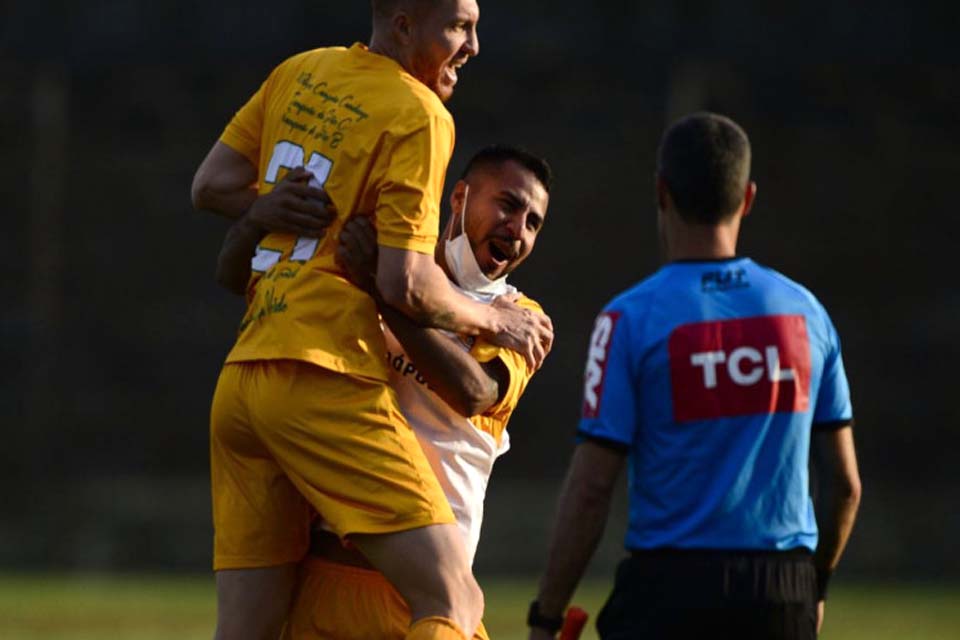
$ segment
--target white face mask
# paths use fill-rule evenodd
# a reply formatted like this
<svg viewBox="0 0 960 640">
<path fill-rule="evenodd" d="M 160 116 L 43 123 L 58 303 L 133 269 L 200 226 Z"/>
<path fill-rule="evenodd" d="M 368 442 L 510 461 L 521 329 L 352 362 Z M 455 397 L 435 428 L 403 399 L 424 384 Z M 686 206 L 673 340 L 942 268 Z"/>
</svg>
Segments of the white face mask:
<svg viewBox="0 0 960 640">
<path fill-rule="evenodd" d="M 496 280 L 490 280 L 479 267 L 465 230 L 465 216 L 469 187 L 466 185 L 461 216 L 461 233 L 454 238 L 448 237 L 445 241 L 445 259 L 448 267 L 461 288 L 474 293 L 502 295 L 508 291 L 506 276 Z M 448 236 L 452 235 L 452 228 Z"/>
</svg>

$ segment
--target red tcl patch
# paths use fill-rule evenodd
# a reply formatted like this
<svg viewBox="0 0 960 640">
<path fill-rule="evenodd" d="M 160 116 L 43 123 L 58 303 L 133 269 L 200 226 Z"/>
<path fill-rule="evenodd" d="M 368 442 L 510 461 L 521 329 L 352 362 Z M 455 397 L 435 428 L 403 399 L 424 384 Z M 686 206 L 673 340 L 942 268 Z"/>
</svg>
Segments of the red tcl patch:
<svg viewBox="0 0 960 640">
<path fill-rule="evenodd" d="M 615 326 L 621 314 L 617 312 L 603 312 L 597 318 L 591 338 L 585 373 L 584 400 L 582 414 L 584 418 L 596 418 L 599 413 L 606 368 L 610 347 Z"/>
<path fill-rule="evenodd" d="M 677 422 L 763 413 L 807 411 L 809 407 L 811 362 L 809 340 L 804 315 L 778 315 L 681 325 L 670 335 L 668 346 L 671 374 L 674 417 Z"/>
</svg>

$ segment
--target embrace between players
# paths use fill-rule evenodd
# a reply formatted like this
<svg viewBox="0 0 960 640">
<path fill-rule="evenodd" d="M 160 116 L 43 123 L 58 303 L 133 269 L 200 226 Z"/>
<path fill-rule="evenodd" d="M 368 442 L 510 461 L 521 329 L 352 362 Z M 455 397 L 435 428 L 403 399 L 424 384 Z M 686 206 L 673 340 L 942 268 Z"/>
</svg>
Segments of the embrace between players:
<svg viewBox="0 0 960 640">
<path fill-rule="evenodd" d="M 292 57 L 278 66 L 229 124 L 197 171 L 192 191 L 194 205 L 235 219 L 217 261 L 220 284 L 247 297 L 247 310 L 217 385 L 211 415 L 211 463 L 218 609 L 216 639 L 335 638 L 483 638 L 483 596 L 470 570 L 481 526 L 484 493 L 494 460 L 509 447 L 506 424 L 529 380 L 552 347 L 553 327 L 538 305 L 507 284 L 506 277 L 530 255 L 546 216 L 552 175 L 546 161 L 513 146 L 492 146 L 473 156 L 452 191 L 450 220 L 439 237 L 440 201 L 454 139 L 453 121 L 443 104 L 453 93 L 459 67 L 479 52 L 476 0 L 373 0 L 373 32 L 369 46 L 318 49 Z M 793 598 L 804 621 L 842 550 L 856 510 L 834 508 L 820 548 L 804 474 L 812 424 L 819 423 L 832 470 L 855 477 L 848 394 L 835 334 L 823 309 L 796 285 L 734 255 L 739 221 L 750 209 L 755 188 L 749 178 L 749 146 L 739 127 L 722 117 L 699 113 L 671 127 L 661 148 L 658 195 L 668 261 L 678 276 L 656 274 L 652 292 L 601 313 L 592 341 L 584 417 L 541 592 L 530 611 L 531 636 L 552 637 L 605 521 L 610 489 L 627 455 L 634 459 L 628 549 L 710 550 L 728 562 L 724 548 L 773 555 L 758 571 L 776 571 L 781 554 L 792 562 L 788 579 L 810 586 L 773 599 Z M 611 600 L 601 617 L 604 637 L 637 637 L 648 623 L 615 611 Z M 570 509 L 585 507 L 597 513 L 597 522 L 577 524 Z M 727 458 L 690 453 L 699 437 Z M 651 622 L 645 637 L 683 637 Z M 644 478 L 636 462 L 663 455 Z M 724 593 L 694 606 L 728 605 Z M 614 596 L 631 609 L 619 576 Z M 695 289 L 709 271 L 717 287 Z M 697 382 L 697 371 L 706 383 L 704 390 L 679 389 Z M 765 606 L 765 592 L 745 599 Z M 657 608 L 680 612 L 681 602 Z"/>
</svg>

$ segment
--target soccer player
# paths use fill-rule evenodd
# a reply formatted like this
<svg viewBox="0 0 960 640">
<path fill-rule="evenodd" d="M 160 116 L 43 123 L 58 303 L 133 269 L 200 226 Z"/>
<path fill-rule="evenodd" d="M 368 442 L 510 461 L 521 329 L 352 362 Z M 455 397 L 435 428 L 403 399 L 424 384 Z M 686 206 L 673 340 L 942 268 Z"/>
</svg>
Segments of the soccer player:
<svg viewBox="0 0 960 640">
<path fill-rule="evenodd" d="M 239 335 L 219 378 L 211 414 L 211 462 L 218 603 L 217 638 L 276 638 L 288 611 L 297 565 L 308 549 L 311 511 L 315 509 L 338 535 L 350 538 L 398 589 L 413 611 L 410 637 L 458 638 L 473 631 L 482 616 L 482 596 L 474 579 L 451 510 L 389 387 L 384 342 L 373 299 L 346 280 L 334 259 L 337 231 L 351 211 L 374 211 L 380 249 L 376 286 L 387 302 L 421 323 L 475 336 L 518 350 L 535 369 L 551 346 L 552 328 L 547 317 L 501 299 L 488 306 L 457 293 L 433 260 L 443 179 L 453 146 L 453 120 L 442 104 L 452 94 L 459 67 L 479 51 L 476 28 L 480 13 L 475 0 L 375 0 L 371 46 L 319 49 L 294 56 L 277 67 L 227 127 L 196 173 L 193 188 L 194 206 L 236 217 L 241 228 L 270 231 L 260 242 L 253 267 L 258 273 Z M 320 187 L 328 193 L 340 215 L 325 233 L 316 203 Z M 287 171 L 303 166 L 310 180 L 284 179 Z"/>
<path fill-rule="evenodd" d="M 510 447 L 506 424 L 533 372 L 518 352 L 414 324 L 404 315 L 381 303 L 392 387 L 396 390 L 401 408 L 417 436 L 453 510 L 471 562 L 479 539 L 486 487 L 495 459 Z M 448 277 L 469 295 L 487 304 L 500 295 L 518 295 L 505 279 L 531 254 L 547 212 L 552 171 L 545 161 L 515 147 L 491 146 L 473 156 L 450 195 L 452 215 L 436 251 L 436 260 Z M 299 640 L 330 638 L 350 640 L 402 638 L 410 620 L 410 611 L 395 589 L 354 549 L 345 546 L 321 526 L 315 528 L 312 555 L 303 563 L 300 584 L 284 637 Z M 368 275 L 376 270 L 376 232 L 366 216 L 355 216 L 343 228 L 339 255 L 354 280 L 377 295 Z M 217 266 L 222 283 L 233 291 L 243 291 L 255 239 L 229 235 Z M 522 296 L 519 304 L 540 312 L 538 304 Z M 481 628 L 476 637 L 486 638 Z"/>
<path fill-rule="evenodd" d="M 596 623 L 602 638 L 728 638 L 765 640 L 815 638 L 822 620 L 827 582 L 847 542 L 859 503 L 860 485 L 852 434 L 852 411 L 838 336 L 824 308 L 808 290 L 780 274 L 735 253 L 740 226 L 754 201 L 757 186 L 750 179 L 750 146 L 745 132 L 727 117 L 701 112 L 678 121 L 667 130 L 660 144 L 656 184 L 658 222 L 667 262 L 658 272 L 614 298 L 597 318 L 588 353 L 579 439 L 561 495 L 546 568 L 528 618 L 531 639 L 552 637 L 607 521 L 613 487 L 625 460 L 629 460 L 629 524 L 625 542 L 630 555 L 619 565 L 613 590 Z M 821 469 L 817 518 L 809 492 L 808 457 L 811 446 Z"/>
</svg>

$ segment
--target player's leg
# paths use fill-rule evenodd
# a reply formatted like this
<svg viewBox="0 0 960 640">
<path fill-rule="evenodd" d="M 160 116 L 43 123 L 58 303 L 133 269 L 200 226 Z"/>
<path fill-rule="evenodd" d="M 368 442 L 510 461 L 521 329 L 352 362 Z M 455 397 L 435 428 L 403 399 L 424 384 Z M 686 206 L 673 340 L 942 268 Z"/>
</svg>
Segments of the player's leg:
<svg viewBox="0 0 960 640">
<path fill-rule="evenodd" d="M 284 626 L 291 605 L 297 573 L 297 565 L 292 562 L 278 566 L 252 569 L 230 569 L 217 571 L 216 578 L 218 617 L 214 640 L 276 640 Z"/>
<path fill-rule="evenodd" d="M 309 545 L 310 507 L 282 471 L 251 427 L 249 402 L 263 384 L 264 367 L 256 362 L 224 366 L 215 392 L 211 414 L 211 478 L 214 524 L 214 566 L 217 588 L 217 623 L 215 635 L 216 640 L 276 640 L 282 629 L 292 597 L 296 574 L 295 565 L 305 554 Z"/>
<path fill-rule="evenodd" d="M 346 565 L 311 556 L 301 564 L 295 601 L 290 611 L 282 640 L 323 640 L 329 638 L 340 640 L 367 640 L 373 638 L 384 640 L 402 640 L 410 624 L 409 609 L 400 595 L 380 573 L 372 569 Z"/>
<path fill-rule="evenodd" d="M 372 535 L 355 535 L 350 538 L 370 561 L 386 576 L 409 605 L 413 632 L 420 623 L 419 633 L 425 633 L 424 626 L 431 626 L 431 633 L 436 633 L 451 620 L 465 637 L 470 637 L 478 627 L 483 614 L 483 595 L 471 571 L 461 535 L 455 524 L 428 526 L 396 533 Z"/>
<path fill-rule="evenodd" d="M 272 362 L 269 367 L 282 373 L 277 384 L 256 403 L 260 411 L 253 421 L 262 440 L 297 489 L 340 537 L 362 535 L 369 560 L 392 580 L 416 610 L 415 619 L 431 616 L 453 621 L 470 635 L 482 616 L 482 595 L 472 576 L 463 543 L 455 527 L 453 514 L 438 482 L 414 434 L 399 409 L 394 392 L 385 383 L 332 372 L 303 362 Z M 443 620 L 421 624 L 429 628 L 444 626 Z"/>
<path fill-rule="evenodd" d="M 301 563 L 295 601 L 290 611 L 282 640 L 323 640 L 329 638 L 340 640 L 401 640 L 406 636 L 411 623 L 409 606 L 393 586 L 380 572 L 373 569 L 359 557 L 348 554 L 346 558 L 335 537 L 330 536 L 328 545 L 314 545 L 310 556 Z M 472 640 L 490 640 L 482 624 Z M 340 553 L 332 555 L 326 552 L 335 544 Z"/>
</svg>

